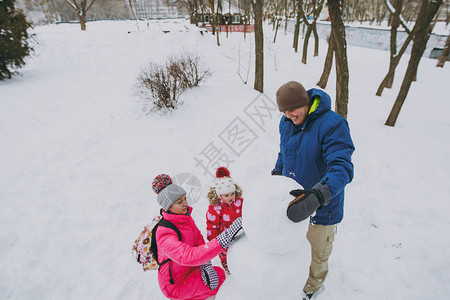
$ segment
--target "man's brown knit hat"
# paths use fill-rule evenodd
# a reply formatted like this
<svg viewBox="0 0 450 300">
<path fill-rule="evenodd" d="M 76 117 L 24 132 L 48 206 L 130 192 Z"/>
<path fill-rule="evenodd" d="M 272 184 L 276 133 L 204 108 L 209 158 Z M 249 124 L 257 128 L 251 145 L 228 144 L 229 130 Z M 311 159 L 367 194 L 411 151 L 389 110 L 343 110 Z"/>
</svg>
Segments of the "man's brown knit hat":
<svg viewBox="0 0 450 300">
<path fill-rule="evenodd" d="M 303 85 L 298 82 L 294 81 L 290 81 L 280 87 L 276 93 L 276 99 L 278 107 L 280 112 L 290 111 L 310 104 L 310 100 L 308 95 Z"/>
</svg>

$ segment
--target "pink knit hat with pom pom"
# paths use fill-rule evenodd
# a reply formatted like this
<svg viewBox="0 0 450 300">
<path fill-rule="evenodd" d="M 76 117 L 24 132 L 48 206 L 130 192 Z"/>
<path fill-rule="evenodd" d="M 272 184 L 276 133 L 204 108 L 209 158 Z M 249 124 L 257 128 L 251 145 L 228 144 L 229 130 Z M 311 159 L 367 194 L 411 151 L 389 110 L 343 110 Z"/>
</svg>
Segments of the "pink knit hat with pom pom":
<svg viewBox="0 0 450 300">
<path fill-rule="evenodd" d="M 219 196 L 223 194 L 226 194 L 234 192 L 236 191 L 235 185 L 231 177 L 230 176 L 230 172 L 227 168 L 223 167 L 219 167 L 216 172 L 216 175 L 217 179 L 214 183 L 215 191 L 216 189 L 216 194 Z"/>
</svg>

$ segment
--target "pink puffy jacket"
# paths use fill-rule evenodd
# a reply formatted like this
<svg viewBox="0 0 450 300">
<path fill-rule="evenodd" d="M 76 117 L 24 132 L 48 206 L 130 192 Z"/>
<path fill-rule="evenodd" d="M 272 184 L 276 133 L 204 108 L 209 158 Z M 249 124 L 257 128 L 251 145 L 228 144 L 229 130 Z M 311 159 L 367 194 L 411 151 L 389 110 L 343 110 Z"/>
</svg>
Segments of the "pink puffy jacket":
<svg viewBox="0 0 450 300">
<path fill-rule="evenodd" d="M 176 232 L 172 229 L 159 226 L 156 232 L 156 239 L 158 250 L 158 260 L 161 262 L 169 258 L 172 260 L 161 266 L 158 272 L 158 279 L 161 290 L 165 296 L 171 299 L 205 299 L 216 294 L 220 288 L 212 290 L 202 281 L 201 274 L 200 265 L 209 261 L 224 250 L 216 239 L 206 243 L 201 233 L 190 214 L 193 208 L 189 206 L 189 211 L 187 215 L 181 215 L 171 214 L 163 211 L 163 218 L 173 223 L 180 230 L 182 237 L 182 241 L 179 241 Z M 225 279 L 225 274 L 223 269 L 219 267 L 214 267 L 219 277 L 219 287 L 221 286 Z M 175 284 L 170 284 L 170 272 L 170 271 Z"/>
</svg>

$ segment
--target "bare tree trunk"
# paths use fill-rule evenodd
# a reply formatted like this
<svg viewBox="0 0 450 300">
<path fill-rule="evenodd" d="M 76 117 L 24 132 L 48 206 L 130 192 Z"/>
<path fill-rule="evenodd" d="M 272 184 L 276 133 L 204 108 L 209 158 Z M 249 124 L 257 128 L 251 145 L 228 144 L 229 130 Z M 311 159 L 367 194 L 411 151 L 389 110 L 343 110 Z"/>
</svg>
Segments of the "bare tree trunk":
<svg viewBox="0 0 450 300">
<path fill-rule="evenodd" d="M 214 0 L 208 0 L 208 5 L 210 9 L 211 12 L 210 21 L 212 28 L 212 34 L 215 35 L 216 33 L 216 20 L 214 4 Z"/>
<path fill-rule="evenodd" d="M 398 65 L 400 61 L 402 56 L 405 52 L 411 40 L 413 39 L 414 35 L 414 29 L 408 36 L 403 45 L 399 53 L 394 56 L 390 63 L 389 70 L 387 74 L 381 83 L 376 93 L 377 96 L 381 96 L 383 91 L 386 86 L 387 88 L 390 82 L 392 87 L 393 78 L 395 73 L 396 68 Z"/>
<path fill-rule="evenodd" d="M 284 33 L 286 36 L 287 32 L 288 20 L 290 18 L 289 7 L 289 0 L 283 0 L 284 13 L 285 23 Z"/>
<path fill-rule="evenodd" d="M 222 20 L 220 19 L 220 22 L 217 18 L 218 16 L 221 18 L 223 16 L 222 11 L 221 0 L 218 0 L 218 1 L 215 19 L 216 27 L 216 35 L 217 45 L 220 46 L 220 41 L 219 36 L 221 32 L 221 30 Z M 219 10 L 221 12 L 219 15 Z"/>
<path fill-rule="evenodd" d="M 188 10 L 189 14 L 190 24 L 195 24 L 198 22 L 197 17 L 197 12 L 198 4 L 197 0 L 192 0 L 194 1 L 188 1 L 186 6 Z"/>
<path fill-rule="evenodd" d="M 67 2 L 76 12 L 80 22 L 81 30 L 84 31 L 86 30 L 86 15 L 88 11 L 92 6 L 96 0 L 92 0 L 90 4 L 88 6 L 86 0 L 81 0 L 80 4 L 75 0 L 66 0 L 66 4 Z"/>
<path fill-rule="evenodd" d="M 312 15 L 312 23 L 309 23 L 307 14 L 306 14 L 302 4 L 304 2 L 299 0 L 299 11 L 302 17 L 304 24 L 308 27 L 304 38 L 303 51 L 302 59 L 302 63 L 306 64 L 307 60 L 307 54 L 309 39 L 312 33 L 314 34 L 315 44 L 314 56 L 318 56 L 318 50 L 319 44 L 317 32 L 316 27 L 316 21 L 319 16 L 323 6 L 323 0 L 312 0 L 311 4 L 312 4 L 313 9 L 311 13 Z"/>
<path fill-rule="evenodd" d="M 303 1 L 301 0 L 299 0 L 299 4 L 298 7 L 299 13 L 301 16 L 303 20 L 303 25 L 307 27 L 306 33 L 305 33 L 304 37 L 303 46 L 302 63 L 306 64 L 307 60 L 307 51 L 309 40 L 309 38 L 311 34 L 310 25 L 307 17 L 303 7 Z M 314 2 L 315 4 L 315 0 L 313 0 Z M 304 26 L 303 29 L 304 31 Z"/>
<path fill-rule="evenodd" d="M 229 6 L 228 21 L 225 23 L 227 24 L 226 27 L 226 33 L 227 31 L 226 37 L 228 38 L 229 29 L 229 25 L 232 25 L 232 21 L 231 6 L 231 2 L 229 2 Z"/>
<path fill-rule="evenodd" d="M 216 26 L 216 34 L 217 46 L 220 46 L 220 40 L 219 36 L 220 30 L 220 26 L 218 29 Z"/>
<path fill-rule="evenodd" d="M 334 51 L 335 46 L 333 36 L 333 27 L 331 30 L 330 36 L 328 39 L 328 48 L 326 57 L 324 65 L 324 69 L 319 81 L 317 85 L 324 89 L 326 88 L 328 80 L 332 67 Z"/>
<path fill-rule="evenodd" d="M 308 26 L 305 36 L 303 45 L 302 62 L 304 64 L 308 63 L 307 62 L 307 52 L 308 48 L 309 38 L 311 34 L 312 30 L 311 26 Z"/>
<path fill-rule="evenodd" d="M 401 12 L 403 4 L 403 0 L 394 0 L 394 4 L 392 7 L 389 0 L 384 0 L 387 7 L 390 12 L 391 10 L 391 24 L 390 47 L 390 59 L 389 70 L 387 74 L 381 83 L 377 91 L 376 95 L 380 97 L 385 87 L 386 88 L 390 88 L 392 87 L 395 74 L 395 70 L 403 53 L 400 55 L 397 54 L 397 36 L 398 28 L 401 24 Z M 411 40 L 412 36 L 408 36 L 407 41 L 403 42 L 407 46 Z M 405 24 L 403 25 L 409 33 L 410 33 Z"/>
<path fill-rule="evenodd" d="M 315 21 L 312 25 L 312 29 L 314 37 L 315 44 L 314 49 L 314 57 L 318 56 L 319 54 L 319 36 L 318 36 L 316 23 Z"/>
<path fill-rule="evenodd" d="M 411 56 L 404 79 L 403 80 L 399 93 L 385 125 L 394 127 L 402 107 L 409 91 L 412 82 L 417 73 L 420 60 L 425 50 L 427 42 L 434 26 L 432 22 L 439 8 L 442 4 L 444 0 L 423 0 L 420 11 L 413 30 L 415 33 L 414 35 Z"/>
<path fill-rule="evenodd" d="M 445 47 L 444 47 L 443 51 L 438 60 L 437 67 L 443 67 L 446 61 L 449 54 L 450 40 L 450 35 L 449 35 L 446 41 Z"/>
<path fill-rule="evenodd" d="M 263 93 L 264 64 L 264 46 L 263 25 L 262 27 L 263 19 L 263 0 L 254 0 L 253 7 L 254 9 L 255 21 L 255 76 L 254 89 L 262 93 Z"/>
<path fill-rule="evenodd" d="M 397 52 L 397 32 L 398 28 L 400 25 L 400 13 L 402 8 L 403 0 L 394 0 L 394 7 L 395 11 L 393 15 L 392 16 L 391 31 L 390 42 L 390 66 L 389 70 L 391 70 L 391 66 L 393 65 L 393 61 Z M 392 73 L 392 75 L 387 82 L 386 85 L 387 88 L 391 88 L 392 86 L 395 73 L 395 68 L 393 68 Z"/>
<path fill-rule="evenodd" d="M 129 2 L 130 8 L 134 17 L 135 21 L 136 21 L 136 25 L 139 32 L 138 20 L 132 5 L 132 1 L 131 0 L 127 1 Z"/>
<path fill-rule="evenodd" d="M 298 8 L 296 22 L 294 32 L 294 38 L 293 47 L 295 51 L 296 54 L 298 50 L 298 45 L 300 32 L 300 28 L 301 18 L 300 11 Z M 301 0 L 298 0 L 298 6 L 301 6 Z"/>
<path fill-rule="evenodd" d="M 274 39 L 273 43 L 277 42 L 276 41 L 278 31 L 281 20 L 280 18 L 277 18 L 276 23 L 276 27 L 275 32 Z"/>
<path fill-rule="evenodd" d="M 80 12 L 82 13 L 78 13 L 78 15 L 80 23 L 81 29 L 82 31 L 86 31 L 86 21 L 85 12 Z"/>
<path fill-rule="evenodd" d="M 335 44 L 335 54 L 336 76 L 336 99 L 335 101 L 336 105 L 335 109 L 338 114 L 347 119 L 348 107 L 348 98 L 349 94 L 348 90 L 349 78 L 348 62 L 347 60 L 345 27 L 342 18 L 342 10 L 343 0 L 328 0 L 329 13 L 332 27 L 333 27 L 333 37 Z"/>
<path fill-rule="evenodd" d="M 318 56 L 319 52 L 319 37 L 317 32 L 317 28 L 316 23 L 317 25 L 317 20 L 319 17 L 323 7 L 324 1 L 325 0 L 317 0 L 317 2 L 314 2 L 313 21 L 311 25 L 315 43 L 314 52 L 314 56 Z"/>
</svg>

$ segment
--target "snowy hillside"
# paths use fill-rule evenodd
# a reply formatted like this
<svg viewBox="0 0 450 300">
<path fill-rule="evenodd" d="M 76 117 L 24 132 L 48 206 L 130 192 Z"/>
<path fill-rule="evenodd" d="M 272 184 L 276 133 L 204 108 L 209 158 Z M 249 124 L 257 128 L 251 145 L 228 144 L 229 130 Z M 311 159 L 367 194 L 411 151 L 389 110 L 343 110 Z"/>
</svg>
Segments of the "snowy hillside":
<svg viewBox="0 0 450 300">
<path fill-rule="evenodd" d="M 233 178 L 244 190 L 247 237 L 237 241 L 230 249 L 230 275 L 215 299 L 298 299 L 308 272 L 309 250 L 305 237 L 305 224 L 285 223 L 276 207 L 284 207 L 270 197 L 283 191 L 270 189 L 270 173 L 278 153 L 278 112 L 273 108 L 274 95 L 279 86 L 290 80 L 301 81 L 307 88 L 314 87 L 322 71 L 327 45 L 321 40 L 319 57 L 308 57 L 308 65 L 301 64 L 301 54 L 292 50 L 292 35 L 279 33 L 275 45 L 270 25 L 265 28 L 265 95 L 253 90 L 253 68 L 249 72 L 248 85 L 243 84 L 238 73 L 245 79 L 246 70 L 254 61 L 254 37 L 250 33 L 244 41 L 242 33 L 222 34 L 220 48 L 211 34 L 202 35 L 187 21 L 139 23 L 140 32 L 133 21 L 87 23 L 87 32 L 81 32 L 78 24 L 36 26 L 34 30 L 39 44 L 20 76 L 0 83 L 0 299 L 164 299 L 157 282 L 157 271 L 143 272 L 131 256 L 131 246 L 141 229 L 160 211 L 150 183 L 158 173 L 176 174 L 191 173 L 199 179 L 201 188 L 200 198 L 192 197 L 194 219 L 204 234 L 206 230 L 207 191 L 212 178 L 201 165 L 228 162 Z M 356 150 L 353 156 L 356 177 L 347 188 L 344 220 L 339 226 L 324 291 L 316 299 L 349 300 L 374 299 L 446 299 L 450 293 L 449 218 L 450 139 L 449 66 L 435 68 L 436 60 L 422 58 L 417 80 L 412 86 L 395 128 L 383 125 L 396 98 L 407 63 L 407 56 L 400 64 L 392 90 L 385 90 L 381 99 L 374 94 L 388 67 L 389 52 L 348 46 L 350 76 L 349 123 Z M 144 114 L 135 92 L 136 79 L 142 65 L 150 61 L 163 61 L 166 56 L 196 52 L 213 73 L 201 86 L 183 95 L 184 106 L 170 115 Z M 246 143 L 232 146 L 226 138 L 227 130 L 238 125 L 247 128 Z M 266 104 L 265 118 L 259 118 L 254 114 L 255 104 Z M 326 91 L 335 99 L 335 78 L 332 73 Z M 217 150 L 215 162 L 206 160 L 212 148 Z M 277 235 L 281 236 L 274 247 L 267 247 Z M 268 293 L 255 289 L 269 287 Z M 258 233 L 259 225 L 267 234 Z"/>
</svg>

